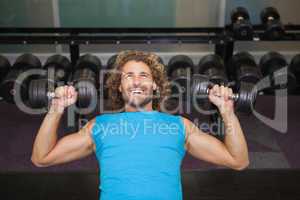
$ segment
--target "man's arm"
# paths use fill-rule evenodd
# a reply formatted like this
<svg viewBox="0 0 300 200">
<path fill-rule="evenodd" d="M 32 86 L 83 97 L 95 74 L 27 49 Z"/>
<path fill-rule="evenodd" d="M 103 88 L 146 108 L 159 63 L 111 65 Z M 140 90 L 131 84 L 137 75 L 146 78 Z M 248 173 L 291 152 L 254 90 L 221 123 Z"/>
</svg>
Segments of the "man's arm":
<svg viewBox="0 0 300 200">
<path fill-rule="evenodd" d="M 224 143 L 212 136 L 208 134 L 203 132 L 194 124 L 190 120 L 183 118 L 184 123 L 186 131 L 186 144 L 185 148 L 190 154 L 197 158 L 211 163 L 228 167 L 234 169 L 239 170 L 243 169 L 249 165 L 247 145 L 244 138 L 242 134 L 238 133 L 235 136 L 231 133 L 226 132 L 225 140 Z"/>
<path fill-rule="evenodd" d="M 183 117 L 183 121 L 186 129 L 186 147 L 187 151 L 197 158 L 216 164 L 225 166 L 229 167 L 233 169 L 239 170 L 243 169 L 249 165 L 249 161 L 247 144 L 242 130 L 238 119 L 234 113 L 232 107 L 233 107 L 232 102 L 226 102 L 229 100 L 228 97 L 233 92 L 231 90 L 227 89 L 223 87 L 219 90 L 215 88 L 216 91 L 222 91 L 216 96 L 224 96 L 224 102 L 221 102 L 218 98 L 216 101 L 216 97 L 211 97 L 211 101 L 215 103 L 218 107 L 225 125 L 225 138 L 224 143 L 212 136 L 208 134 L 204 133 L 195 125 L 189 120 Z"/>
<path fill-rule="evenodd" d="M 92 153 L 95 148 L 93 141 L 91 137 L 91 131 L 94 124 L 95 119 L 88 122 L 82 129 L 75 133 L 66 136 L 57 141 L 57 131 L 62 114 L 63 114 L 64 108 L 70 105 L 76 101 L 76 95 L 74 95 L 74 88 L 63 87 L 58 89 L 56 92 L 62 96 L 61 99 L 58 99 L 53 102 L 49 112 L 45 117 L 39 130 L 34 142 L 32 154 L 31 159 L 34 164 L 39 167 L 45 167 L 49 166 L 68 162 L 79 159 L 88 155 Z"/>
<path fill-rule="evenodd" d="M 51 116 L 51 114 L 45 117 L 44 121 L 37 135 L 34 143 L 32 155 L 31 159 L 34 164 L 39 167 L 46 167 L 59 164 L 65 163 L 82 158 L 91 154 L 95 149 L 91 134 L 91 130 L 93 126 L 95 119 L 90 121 L 81 129 L 78 132 L 70 134 L 64 137 L 57 141 L 57 129 L 59 118 L 58 116 Z"/>
</svg>

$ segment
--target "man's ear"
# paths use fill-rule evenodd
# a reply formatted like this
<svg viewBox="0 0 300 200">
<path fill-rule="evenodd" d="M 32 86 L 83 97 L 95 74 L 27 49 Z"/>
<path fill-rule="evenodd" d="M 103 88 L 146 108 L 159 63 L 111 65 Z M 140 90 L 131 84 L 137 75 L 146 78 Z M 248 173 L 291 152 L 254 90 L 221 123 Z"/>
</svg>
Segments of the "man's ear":
<svg viewBox="0 0 300 200">
<path fill-rule="evenodd" d="M 154 92 L 157 88 L 157 85 L 154 81 L 153 83 L 153 90 Z"/>
<path fill-rule="evenodd" d="M 122 93 L 121 84 L 120 84 L 118 88 L 120 93 Z"/>
</svg>

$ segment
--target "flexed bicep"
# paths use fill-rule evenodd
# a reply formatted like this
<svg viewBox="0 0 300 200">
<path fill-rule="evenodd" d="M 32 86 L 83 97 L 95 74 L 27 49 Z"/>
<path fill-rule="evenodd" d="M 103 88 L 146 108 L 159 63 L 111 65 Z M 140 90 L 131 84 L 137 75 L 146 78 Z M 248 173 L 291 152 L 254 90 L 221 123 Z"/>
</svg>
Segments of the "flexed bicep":
<svg viewBox="0 0 300 200">
<path fill-rule="evenodd" d="M 214 137 L 201 131 L 198 127 L 189 120 L 185 118 L 183 118 L 184 123 L 186 130 L 186 150 L 193 156 L 198 159 L 199 159 L 215 164 L 229 167 L 234 168 L 235 162 L 234 158 L 231 155 L 224 144 L 221 141 Z"/>
<path fill-rule="evenodd" d="M 42 160 L 36 161 L 33 160 L 33 162 L 36 166 L 40 167 L 44 167 L 65 163 L 79 159 L 89 155 L 93 152 L 94 148 L 94 145 L 91 134 L 92 128 L 95 122 L 95 120 L 93 119 L 85 125 L 82 129 L 75 133 L 70 134 L 60 139 L 54 147 Z"/>
</svg>

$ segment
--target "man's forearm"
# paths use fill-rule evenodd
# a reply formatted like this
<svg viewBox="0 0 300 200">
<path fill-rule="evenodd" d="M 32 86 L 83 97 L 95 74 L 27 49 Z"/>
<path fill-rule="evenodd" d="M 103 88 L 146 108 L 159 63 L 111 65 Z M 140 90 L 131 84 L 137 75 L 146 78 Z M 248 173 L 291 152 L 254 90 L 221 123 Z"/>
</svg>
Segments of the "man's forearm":
<svg viewBox="0 0 300 200">
<path fill-rule="evenodd" d="M 33 150 L 32 155 L 32 160 L 35 161 L 39 161 L 43 159 L 53 148 L 55 145 L 57 141 L 57 131 L 62 114 L 61 112 L 49 112 L 45 117 L 39 130 L 34 142 Z"/>
<path fill-rule="evenodd" d="M 222 114 L 222 118 L 224 122 L 225 128 L 225 139 L 224 141 L 225 145 L 232 156 L 237 163 L 243 165 L 248 165 L 249 161 L 247 144 L 245 138 L 244 134 L 241 128 L 239 121 L 237 117 L 234 113 L 230 113 L 232 114 Z"/>
</svg>

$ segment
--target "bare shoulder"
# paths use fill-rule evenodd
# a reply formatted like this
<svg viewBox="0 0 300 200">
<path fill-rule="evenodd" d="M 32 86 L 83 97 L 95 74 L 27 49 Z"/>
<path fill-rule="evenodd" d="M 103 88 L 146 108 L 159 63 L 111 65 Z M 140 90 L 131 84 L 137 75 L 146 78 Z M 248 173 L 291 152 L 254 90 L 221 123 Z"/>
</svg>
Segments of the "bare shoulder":
<svg viewBox="0 0 300 200">
<path fill-rule="evenodd" d="M 191 131 L 190 131 L 192 127 L 193 123 L 187 118 L 183 116 L 180 116 L 181 119 L 184 127 L 185 132 L 184 136 L 185 134 L 185 139 L 184 146 L 187 151 L 188 145 L 188 139 L 190 135 Z"/>
<path fill-rule="evenodd" d="M 194 134 L 195 135 L 198 137 L 202 135 L 207 135 L 199 128 L 198 127 L 198 126 L 190 120 L 188 118 L 181 116 L 183 123 L 183 124 L 185 128 L 185 139 L 186 149 L 187 147 L 189 142 L 191 142 L 191 137 L 192 139 Z"/>
<path fill-rule="evenodd" d="M 181 116 L 183 123 L 184 126 L 186 131 L 187 136 L 192 133 L 196 131 L 200 131 L 200 130 L 192 121 L 185 117 Z"/>
<path fill-rule="evenodd" d="M 95 117 L 93 118 L 86 123 L 79 131 L 78 133 L 88 138 L 90 145 L 92 145 L 94 151 L 95 149 L 95 145 L 92 138 L 92 130 L 94 126 L 96 119 Z"/>
</svg>

